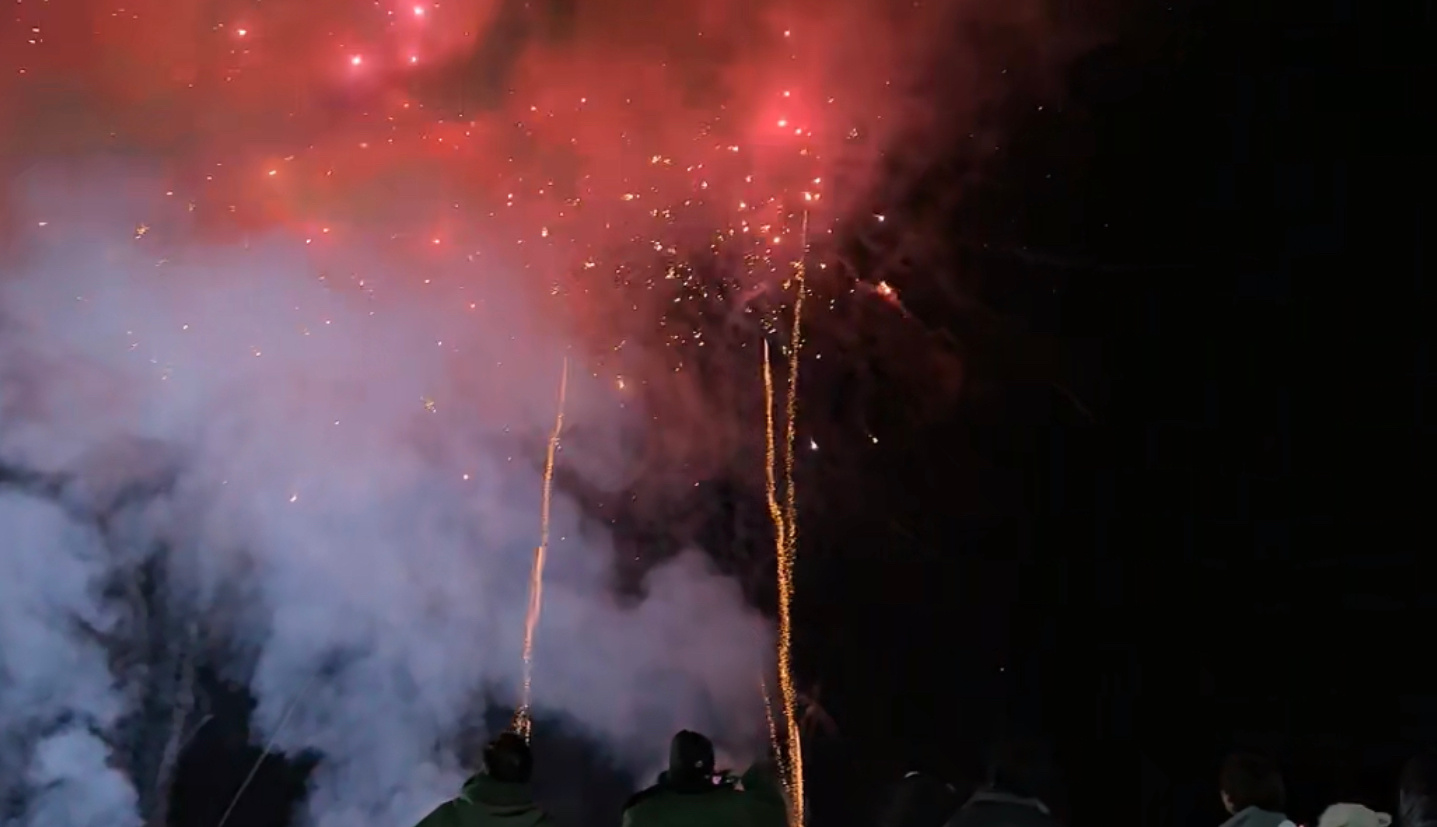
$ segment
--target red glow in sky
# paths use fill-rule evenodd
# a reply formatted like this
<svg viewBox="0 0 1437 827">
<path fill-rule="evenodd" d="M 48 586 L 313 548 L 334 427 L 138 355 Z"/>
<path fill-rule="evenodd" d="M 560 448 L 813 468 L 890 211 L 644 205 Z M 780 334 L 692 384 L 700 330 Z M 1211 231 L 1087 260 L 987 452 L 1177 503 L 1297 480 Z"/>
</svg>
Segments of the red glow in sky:
<svg viewBox="0 0 1437 827">
<path fill-rule="evenodd" d="M 899 9 L 887 0 L 686 0 L 656 9 L 649 0 L 449 0 L 439 3 L 333 0 L 290 2 L 167 0 L 19 0 L 0 23 L 0 139 L 9 159 L 62 159 L 118 149 L 159 163 L 201 227 L 218 233 L 281 227 L 337 245 L 356 237 L 411 243 L 416 256 L 475 254 L 535 273 L 535 289 L 544 294 L 590 295 L 588 315 L 608 318 L 614 306 L 637 307 L 639 300 L 594 298 L 594 285 L 634 287 L 672 297 L 709 296 L 712 287 L 684 272 L 684 260 L 722 254 L 740 283 L 782 282 L 790 274 L 806 213 L 812 237 L 820 241 L 843 204 L 863 201 L 864 178 L 903 112 L 893 81 L 931 38 L 923 35 L 942 12 L 919 3 Z"/>
</svg>

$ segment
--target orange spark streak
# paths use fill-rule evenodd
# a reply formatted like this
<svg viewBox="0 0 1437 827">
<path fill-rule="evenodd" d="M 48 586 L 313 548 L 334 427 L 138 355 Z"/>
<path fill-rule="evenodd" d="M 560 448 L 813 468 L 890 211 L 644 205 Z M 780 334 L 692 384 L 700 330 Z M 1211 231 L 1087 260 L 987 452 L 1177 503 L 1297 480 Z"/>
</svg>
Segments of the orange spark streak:
<svg viewBox="0 0 1437 827">
<path fill-rule="evenodd" d="M 786 405 L 785 484 L 785 547 L 779 563 L 780 596 L 780 629 L 779 674 L 789 746 L 788 764 L 793 826 L 800 827 L 805 823 L 805 800 L 802 747 L 796 711 L 796 692 L 792 672 L 791 636 L 792 632 L 791 605 L 795 588 L 793 573 L 796 565 L 798 532 L 794 464 L 798 404 L 797 397 L 801 350 L 803 342 L 801 320 L 806 289 L 805 278 L 806 257 L 808 249 L 808 213 L 804 211 L 800 257 L 795 264 L 796 294 L 789 358 L 789 368 Z"/>
<path fill-rule="evenodd" d="M 530 714 L 534 636 L 542 610 L 543 575 L 549 539 L 553 473 L 563 425 L 567 389 L 568 361 L 566 357 L 562 369 L 555 424 L 548 443 L 543 482 L 540 542 L 535 549 L 531 571 L 529 599 L 526 615 L 523 654 L 523 682 L 521 703 L 514 717 L 513 728 L 528 740 L 533 729 Z"/>
<path fill-rule="evenodd" d="M 799 741 L 797 706 L 798 694 L 793 687 L 792 648 L 793 557 L 792 529 L 787 518 L 792 487 L 785 487 L 785 504 L 780 505 L 777 493 L 777 452 L 773 414 L 773 366 L 769 354 L 769 342 L 763 341 L 764 451 L 766 458 L 766 488 L 777 554 L 777 579 L 779 583 L 779 689 L 783 697 L 783 720 L 787 737 L 787 761 L 783 760 L 781 751 L 779 763 L 789 795 L 789 822 L 792 827 L 803 826 L 803 748 Z M 788 454 L 793 455 L 791 441 Z"/>
</svg>

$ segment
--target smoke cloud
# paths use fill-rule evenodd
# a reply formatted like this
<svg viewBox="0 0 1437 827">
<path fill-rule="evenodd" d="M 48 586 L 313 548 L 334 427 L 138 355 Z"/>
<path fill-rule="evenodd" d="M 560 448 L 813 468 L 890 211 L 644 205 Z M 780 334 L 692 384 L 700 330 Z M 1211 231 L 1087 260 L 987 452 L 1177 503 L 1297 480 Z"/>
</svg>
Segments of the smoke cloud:
<svg viewBox="0 0 1437 827">
<path fill-rule="evenodd" d="M 9 207 L 25 243 L 0 261 L 0 679 L 0 822 L 33 825 L 131 825 L 156 804 L 147 783 L 174 762 L 194 663 L 204 663 L 247 685 L 257 699 L 256 728 L 282 752 L 321 752 L 306 806 L 312 824 L 404 823 L 452 792 L 461 775 L 453 735 L 485 697 L 516 702 L 529 567 L 538 529 L 543 439 L 552 425 L 561 360 L 572 362 L 562 466 L 604 488 L 625 475 L 623 446 L 647 413 L 605 381 L 589 380 L 581 343 L 568 342 L 501 266 L 466 264 L 466 279 L 445 279 L 445 263 L 416 276 L 375 250 L 356 249 L 352 267 L 314 265 L 302 236 L 280 230 L 227 244 L 192 242 L 186 205 L 149 177 L 92 165 L 26 176 Z M 674 728 L 709 731 L 729 751 L 752 750 L 765 737 L 757 679 L 770 665 L 771 629 L 700 553 L 686 554 L 651 573 L 644 599 L 620 599 L 612 587 L 609 535 L 556 491 L 543 618 L 536 650 L 534 706 L 604 744 L 620 766 L 648 770 Z"/>
</svg>

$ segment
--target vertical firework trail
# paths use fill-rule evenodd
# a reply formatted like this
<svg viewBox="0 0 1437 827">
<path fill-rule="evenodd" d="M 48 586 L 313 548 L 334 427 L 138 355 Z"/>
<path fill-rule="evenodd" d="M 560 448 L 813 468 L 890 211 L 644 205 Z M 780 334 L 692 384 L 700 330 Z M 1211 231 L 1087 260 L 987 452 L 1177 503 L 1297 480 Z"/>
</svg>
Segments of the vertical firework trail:
<svg viewBox="0 0 1437 827">
<path fill-rule="evenodd" d="M 783 695 L 789 747 L 787 765 L 792 802 L 792 823 L 797 827 L 804 825 L 805 801 L 802 748 L 796 712 L 796 692 L 792 672 L 792 601 L 795 588 L 793 577 L 796 563 L 798 534 L 794 461 L 798 407 L 797 398 L 802 342 L 801 320 L 806 289 L 805 278 L 808 215 L 804 213 L 800 257 L 796 264 L 796 295 L 789 357 L 789 369 L 786 406 L 785 477 L 785 502 L 786 546 L 778 568 L 779 578 L 785 589 L 780 606 L 780 688 Z"/>
<path fill-rule="evenodd" d="M 766 489 L 770 515 L 775 527 L 779 628 L 777 662 L 780 690 L 782 697 L 787 746 L 786 752 L 776 749 L 790 797 L 790 822 L 795 827 L 804 824 L 804 800 L 802 747 L 796 716 L 796 690 L 792 674 L 791 635 L 792 630 L 791 607 L 794 590 L 793 573 L 797 555 L 796 492 L 793 473 L 796 436 L 797 396 L 802 340 L 802 311 L 806 289 L 807 217 L 805 213 L 801 258 L 795 264 L 796 297 L 790 346 L 785 410 L 784 481 L 782 506 L 778 498 L 776 432 L 774 418 L 775 396 L 773 387 L 771 359 L 768 344 L 764 341 L 763 377 L 765 396 Z M 776 726 L 769 729 L 777 749 Z"/>
<path fill-rule="evenodd" d="M 566 357 L 563 364 L 558 395 L 558 405 L 554 427 L 549 438 L 544 470 L 541 515 L 540 541 L 534 552 L 529 588 L 529 599 L 525 622 L 523 653 L 523 677 L 521 702 L 513 720 L 513 728 L 528 741 L 532 730 L 532 721 L 530 716 L 534 635 L 542 610 L 543 576 L 550 530 L 553 473 L 563 425 L 567 389 L 568 361 Z"/>
</svg>

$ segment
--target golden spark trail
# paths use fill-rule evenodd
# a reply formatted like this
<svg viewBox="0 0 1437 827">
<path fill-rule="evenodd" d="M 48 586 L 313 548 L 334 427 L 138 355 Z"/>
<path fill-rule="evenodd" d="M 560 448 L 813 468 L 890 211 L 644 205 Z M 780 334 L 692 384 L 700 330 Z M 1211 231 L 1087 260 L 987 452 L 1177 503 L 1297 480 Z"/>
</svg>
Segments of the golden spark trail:
<svg viewBox="0 0 1437 827">
<path fill-rule="evenodd" d="M 802 223 L 800 259 L 795 263 L 796 294 L 790 347 L 786 407 L 785 484 L 785 517 L 787 548 L 790 566 L 796 561 L 797 541 L 796 491 L 793 478 L 794 460 L 794 447 L 796 442 L 797 398 L 801 348 L 803 344 L 801 323 L 804 299 L 806 294 L 806 257 L 808 250 L 808 214 L 805 210 Z"/>
<path fill-rule="evenodd" d="M 530 714 L 534 636 L 542 610 L 543 576 L 549 538 L 553 475 L 556 457 L 562 431 L 567 390 L 568 360 L 564 359 L 559 387 L 558 404 L 554 428 L 549 438 L 544 471 L 542 496 L 540 541 L 534 552 L 529 588 L 529 600 L 526 614 L 523 653 L 523 679 L 521 703 L 514 717 L 512 727 L 527 740 L 531 737 L 532 725 Z"/>
<path fill-rule="evenodd" d="M 797 393 L 802 341 L 801 313 L 806 292 L 804 259 L 807 251 L 807 216 L 805 212 L 803 234 L 803 255 L 795 264 L 796 297 L 790 346 L 785 411 L 787 419 L 785 426 L 783 504 L 779 502 L 777 479 L 777 450 L 774 418 L 775 396 L 773 387 L 771 357 L 766 339 L 764 343 L 763 377 L 765 396 L 766 490 L 770 515 L 775 527 L 779 628 L 777 661 L 787 743 L 786 760 L 779 761 L 790 797 L 790 820 L 792 827 L 800 827 L 804 822 L 804 789 L 802 747 L 797 718 L 797 700 L 792 671 L 792 628 L 791 607 L 794 590 L 793 572 L 797 554 L 796 488 L 793 474 L 796 437 Z M 771 725 L 771 735 L 777 747 L 777 728 Z"/>
<path fill-rule="evenodd" d="M 798 406 L 797 397 L 802 341 L 802 314 L 806 288 L 805 278 L 808 247 L 808 214 L 804 212 L 799 260 L 795 264 L 796 294 L 789 354 L 789 370 L 787 382 L 785 447 L 784 462 L 785 474 L 784 541 L 778 561 L 780 632 L 778 657 L 780 690 L 783 700 L 788 746 L 787 764 L 791 802 L 791 821 L 794 827 L 801 827 L 805 822 L 805 800 L 802 746 L 797 717 L 797 700 L 792 671 L 792 630 L 791 607 L 795 586 L 793 577 L 797 556 L 796 486 L 794 480 L 794 462 Z"/>
<path fill-rule="evenodd" d="M 776 476 L 777 465 L 774 414 L 774 394 L 769 344 L 765 338 L 763 342 L 763 369 L 762 373 L 765 395 L 766 431 L 766 488 L 768 507 L 776 531 L 776 547 L 781 560 L 787 547 L 785 514 L 779 503 Z"/>
<path fill-rule="evenodd" d="M 776 477 L 777 471 L 776 440 L 774 414 L 774 394 L 770 351 L 768 341 L 764 338 L 762 376 L 765 395 L 766 479 L 767 504 L 776 535 L 776 555 L 779 577 L 780 631 L 779 670 L 783 670 L 783 638 L 782 634 L 783 618 L 786 614 L 782 572 L 787 541 L 785 514 L 779 502 Z M 764 678 L 760 674 L 760 688 L 763 696 L 772 747 L 784 785 L 791 790 L 791 777 L 788 770 L 788 765 L 773 714 L 773 704 Z"/>
</svg>

